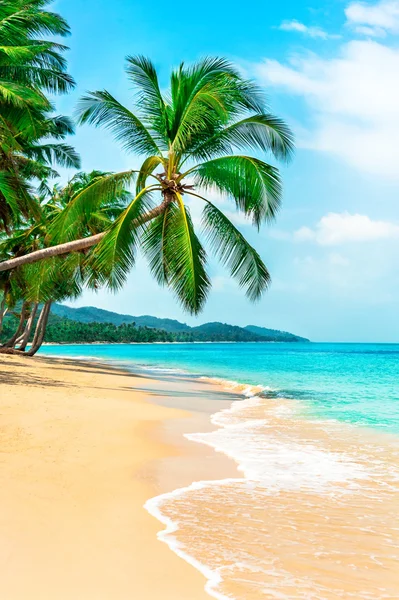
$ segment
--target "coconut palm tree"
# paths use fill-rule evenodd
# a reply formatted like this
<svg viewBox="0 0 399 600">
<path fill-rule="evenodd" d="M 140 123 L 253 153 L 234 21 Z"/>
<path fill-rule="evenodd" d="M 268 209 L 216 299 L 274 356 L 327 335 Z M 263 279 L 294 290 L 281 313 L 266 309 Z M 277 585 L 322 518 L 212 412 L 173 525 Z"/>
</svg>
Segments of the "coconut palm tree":
<svg viewBox="0 0 399 600">
<path fill-rule="evenodd" d="M 24 351 L 31 337 L 37 316 L 34 339 L 27 354 L 34 355 L 38 350 L 43 342 L 52 302 L 78 297 L 85 285 L 97 290 L 101 280 L 101 275 L 89 256 L 78 253 L 55 258 L 9 271 L 0 274 L 0 291 L 2 295 L 0 306 L 0 335 L 2 322 L 6 313 L 11 310 L 18 323 L 13 335 L 0 346 L 0 353 L 5 349 L 15 348 L 20 344 L 18 351 Z M 89 186 L 95 181 L 105 176 L 103 172 L 93 171 L 89 173 L 79 172 L 63 187 L 56 185 L 51 188 L 43 181 L 41 185 L 41 195 L 37 199 L 37 203 L 40 208 L 39 217 L 26 219 L 8 235 L 0 232 L 0 255 L 13 256 L 40 248 L 48 237 L 48 230 L 53 220 L 59 216 L 75 194 Z M 131 200 L 131 195 L 123 189 L 120 194 L 107 203 L 99 204 L 87 221 L 87 235 L 93 235 L 107 227 L 121 214 Z"/>
<path fill-rule="evenodd" d="M 46 10 L 51 0 L 8 0 L 0 3 L 0 104 L 6 104 L 29 111 L 33 107 L 49 109 L 52 105 L 42 92 L 63 93 L 68 91 L 75 85 L 72 77 L 66 73 L 66 62 L 62 54 L 67 48 L 60 44 L 46 39 L 42 39 L 42 35 L 64 37 L 70 34 L 69 26 L 61 16 Z"/>
<path fill-rule="evenodd" d="M 292 134 L 283 121 L 269 113 L 263 93 L 253 82 L 245 79 L 227 60 L 207 58 L 190 67 L 183 64 L 172 72 L 169 90 L 162 93 L 155 67 L 148 59 L 140 56 L 127 58 L 127 76 L 136 89 L 132 107 L 125 106 L 107 91 L 91 92 L 80 101 L 78 111 L 80 123 L 88 123 L 108 129 L 125 150 L 142 157 L 141 169 L 104 176 L 73 196 L 67 207 L 55 220 L 51 229 L 52 246 L 0 264 L 0 271 L 54 256 L 92 248 L 91 259 L 107 284 L 114 289 L 122 285 L 135 260 L 136 249 L 139 245 L 147 256 L 151 270 L 158 281 L 171 287 L 185 308 L 194 313 L 201 310 L 211 284 L 206 271 L 206 251 L 194 228 L 185 197 L 202 203 L 205 238 L 211 249 L 231 271 L 252 300 L 258 298 L 269 284 L 269 274 L 259 255 L 234 225 L 208 196 L 215 191 L 233 201 L 237 210 L 242 212 L 257 227 L 275 217 L 281 203 L 282 191 L 278 168 L 245 151 L 249 150 L 259 154 L 269 153 L 279 160 L 289 160 L 293 150 Z M 134 182 L 135 187 L 134 198 L 108 229 L 95 235 L 87 236 L 87 220 L 105 198 L 112 198 L 121 188 Z"/>
<path fill-rule="evenodd" d="M 53 106 L 45 93 L 65 93 L 73 87 L 74 81 L 66 72 L 66 61 L 62 55 L 66 47 L 49 40 L 43 40 L 42 36 L 64 36 L 69 34 L 69 27 L 62 17 L 47 10 L 48 0 L 9 0 L 0 3 L 0 228 L 7 230 L 21 215 L 27 217 L 30 213 L 37 214 L 38 208 L 33 199 L 29 183 L 33 177 L 41 178 L 52 171 L 48 166 L 55 162 L 62 166 L 78 167 L 79 159 L 71 147 L 59 141 L 73 131 L 72 123 L 64 117 L 52 117 Z"/>
</svg>

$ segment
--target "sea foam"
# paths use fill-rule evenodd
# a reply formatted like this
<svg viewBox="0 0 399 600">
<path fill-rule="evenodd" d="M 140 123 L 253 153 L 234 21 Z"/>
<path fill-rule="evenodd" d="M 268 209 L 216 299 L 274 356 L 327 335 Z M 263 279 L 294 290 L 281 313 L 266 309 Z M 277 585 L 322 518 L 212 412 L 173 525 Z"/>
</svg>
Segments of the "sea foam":
<svg viewBox="0 0 399 600">
<path fill-rule="evenodd" d="M 200 491 L 201 497 L 206 505 L 208 495 L 229 486 L 244 486 L 247 491 L 253 490 L 254 496 L 260 492 L 267 495 L 296 490 L 324 493 L 337 493 L 337 484 L 345 484 L 346 489 L 356 485 L 356 480 L 367 478 L 368 474 L 365 468 L 344 454 L 321 449 L 312 444 L 295 440 L 289 433 L 285 435 L 274 431 L 272 421 L 277 417 L 296 418 L 289 406 L 276 404 L 271 413 L 264 410 L 268 400 L 259 396 L 266 388 L 262 386 L 250 386 L 229 381 L 217 380 L 227 389 L 241 392 L 246 399 L 233 402 L 230 407 L 214 414 L 210 419 L 217 429 L 209 432 L 185 434 L 186 439 L 213 447 L 215 451 L 223 453 L 234 460 L 242 477 L 219 480 L 197 481 L 186 487 L 158 496 L 147 501 L 144 508 L 165 525 L 165 529 L 158 534 L 158 538 L 169 545 L 173 551 L 204 574 L 208 581 L 205 588 L 208 593 L 219 600 L 227 600 L 231 598 L 218 591 L 223 580 L 223 567 L 213 568 L 200 562 L 190 554 L 190 548 L 179 542 L 175 534 L 179 531 L 179 519 L 171 519 L 166 513 L 165 509 L 168 504 L 186 496 L 189 503 L 191 493 Z"/>
</svg>

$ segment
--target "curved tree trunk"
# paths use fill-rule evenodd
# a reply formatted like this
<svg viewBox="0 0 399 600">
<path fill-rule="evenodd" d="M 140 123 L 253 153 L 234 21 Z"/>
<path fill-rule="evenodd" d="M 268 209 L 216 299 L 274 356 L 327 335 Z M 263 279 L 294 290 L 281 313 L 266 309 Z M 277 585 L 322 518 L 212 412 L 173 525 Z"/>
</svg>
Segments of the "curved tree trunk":
<svg viewBox="0 0 399 600">
<path fill-rule="evenodd" d="M 1 334 L 3 327 L 4 318 L 8 310 L 8 309 L 6 306 L 6 295 L 4 294 L 0 307 L 0 334 Z"/>
<path fill-rule="evenodd" d="M 22 332 L 23 331 L 25 322 L 28 303 L 24 301 L 21 308 L 21 311 L 19 323 L 16 331 L 14 335 L 6 342 L 0 346 L 2 348 L 12 348 L 15 344 L 16 340 L 18 339 Z"/>
<path fill-rule="evenodd" d="M 47 301 L 44 305 L 40 314 L 36 327 L 34 338 L 30 348 L 26 355 L 30 356 L 34 356 L 40 348 L 43 342 L 46 329 L 50 312 L 52 301 Z"/>
<path fill-rule="evenodd" d="M 25 330 L 21 338 L 16 342 L 21 344 L 18 349 L 21 351 L 25 351 L 27 345 L 30 337 L 33 326 L 34 320 L 35 319 L 38 307 L 38 303 L 35 303 L 32 308 L 31 313 L 28 320 L 26 325 Z"/>
<path fill-rule="evenodd" d="M 35 263 L 41 260 L 74 252 L 88 249 L 97 244 L 103 239 L 107 232 L 103 232 L 92 236 L 38 250 L 26 255 L 0 262 L 0 272 L 9 270 L 23 265 Z M 133 226 L 140 226 L 155 218 L 164 212 L 173 199 L 173 194 L 166 193 L 161 204 L 150 211 L 141 217 L 132 222 Z"/>
</svg>

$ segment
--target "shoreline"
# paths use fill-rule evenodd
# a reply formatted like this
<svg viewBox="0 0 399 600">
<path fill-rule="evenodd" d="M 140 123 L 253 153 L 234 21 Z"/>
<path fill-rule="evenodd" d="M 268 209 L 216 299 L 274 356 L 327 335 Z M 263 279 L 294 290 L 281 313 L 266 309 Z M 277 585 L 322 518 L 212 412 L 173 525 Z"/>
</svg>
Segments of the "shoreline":
<svg viewBox="0 0 399 600">
<path fill-rule="evenodd" d="M 137 575 L 126 590 L 148 600 L 204 600 L 210 596 L 218 599 L 257 600 L 264 597 L 308 598 L 315 594 L 327 600 L 343 597 L 367 598 L 384 599 L 399 593 L 399 583 L 396 578 L 398 562 L 388 551 L 386 540 L 399 549 L 396 523 L 397 507 L 394 491 L 399 492 L 399 443 L 393 435 L 333 420 L 313 419 L 301 411 L 301 401 L 257 396 L 265 388 L 204 377 L 191 378 L 188 373 L 156 368 L 149 375 L 133 372 L 116 361 L 112 364 L 100 359 L 46 357 L 24 362 L 35 366 L 46 363 L 53 372 L 58 365 L 75 373 L 86 367 L 96 374 L 94 382 L 98 388 L 97 374 L 102 373 L 107 378 L 98 398 L 102 401 L 110 390 L 110 375 L 125 381 L 128 402 L 139 406 L 140 457 L 131 473 L 131 480 L 141 488 L 142 495 L 135 493 L 129 506 L 128 519 L 133 510 L 140 525 L 140 556 L 131 561 Z M 153 571 L 167 565 L 167 573 L 163 570 L 162 593 L 157 589 Z M 83 600 L 108 600 L 107 596 L 86 596 Z M 153 419 L 143 418 L 150 406 L 154 409 Z M 176 558 L 171 563 L 159 547 Z M 8 600 L 24 600 L 24 596 L 6 596 Z M 112 594 L 118 600 L 128 600 L 128 596 Z M 34 600 L 47 600 L 46 596 L 30 596 Z M 142 515 L 148 511 L 152 526 Z M 143 557 L 142 548 L 148 548 L 148 558 Z M 153 556 L 163 564 L 153 566 Z M 333 558 L 338 554 L 342 559 L 337 564 Z M 379 588 L 382 575 L 386 588 Z"/>
<path fill-rule="evenodd" d="M 204 576 L 158 541 L 157 534 L 163 525 L 142 507 L 150 498 L 191 483 L 193 479 L 211 472 L 220 477 L 237 472 L 235 463 L 200 444 L 193 444 L 182 436 L 187 431 L 204 431 L 212 409 L 204 386 L 200 409 L 174 408 L 170 405 L 170 395 L 180 394 L 180 405 L 195 404 L 196 393 L 184 382 L 181 388 L 174 382 L 158 381 L 103 362 L 42 357 L 31 360 L 22 357 L 2 356 L 0 360 L 2 393 L 0 416 L 1 454 L 1 501 L 0 534 L 3 540 L 2 561 L 7 567 L 0 579 L 0 595 L 8 600 L 53 600 L 69 600 L 82 594 L 83 600 L 127 600 L 132 597 L 159 600 L 207 599 Z M 231 394 L 219 392 L 220 405 L 231 403 Z"/>
</svg>

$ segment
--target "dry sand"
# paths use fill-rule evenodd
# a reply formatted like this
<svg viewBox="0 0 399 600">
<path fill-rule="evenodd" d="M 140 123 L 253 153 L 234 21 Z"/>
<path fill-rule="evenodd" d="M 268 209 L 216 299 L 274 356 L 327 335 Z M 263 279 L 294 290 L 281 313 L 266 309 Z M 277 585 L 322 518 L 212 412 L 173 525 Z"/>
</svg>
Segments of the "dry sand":
<svg viewBox="0 0 399 600">
<path fill-rule="evenodd" d="M 208 424 L 206 398 L 200 398 L 201 410 L 197 410 L 194 392 L 188 400 L 193 405 L 193 413 L 170 407 L 172 397 L 184 398 L 183 390 L 174 391 L 173 382 L 167 387 L 165 383 L 139 377 L 101 365 L 49 359 L 2 356 L 0 360 L 0 599 L 6 600 L 204 600 L 209 597 L 204 591 L 205 579 L 200 573 L 173 553 L 155 537 L 163 526 L 143 509 L 144 502 L 154 495 L 187 484 L 212 470 L 215 476 L 235 474 L 235 465 L 204 446 L 182 440 L 182 431 L 203 430 Z M 228 403 L 229 397 L 222 393 L 219 401 Z M 150 400 L 163 402 L 162 406 Z"/>
</svg>

